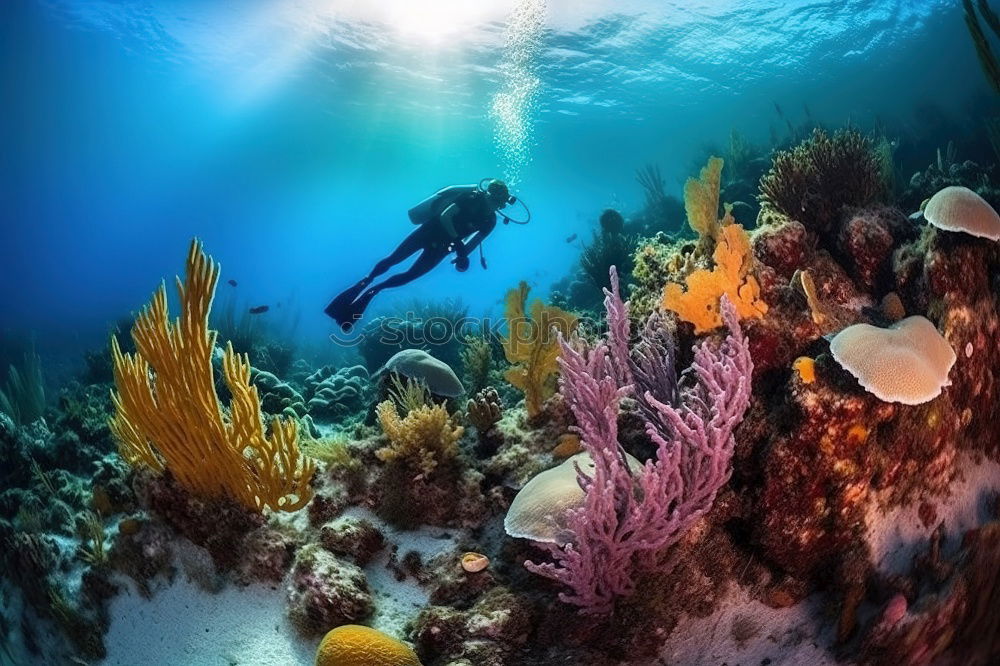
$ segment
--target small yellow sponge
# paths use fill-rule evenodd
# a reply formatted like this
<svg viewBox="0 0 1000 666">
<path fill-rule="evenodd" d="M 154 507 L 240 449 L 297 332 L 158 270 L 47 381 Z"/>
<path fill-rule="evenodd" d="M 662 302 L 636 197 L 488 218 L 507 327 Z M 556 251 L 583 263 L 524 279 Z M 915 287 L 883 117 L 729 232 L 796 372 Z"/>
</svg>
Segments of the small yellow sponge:
<svg viewBox="0 0 1000 666">
<path fill-rule="evenodd" d="M 316 655 L 316 666 L 422 666 L 413 650 L 401 642 L 377 630 L 362 625 L 343 625 L 328 632 L 321 642 Z"/>
</svg>

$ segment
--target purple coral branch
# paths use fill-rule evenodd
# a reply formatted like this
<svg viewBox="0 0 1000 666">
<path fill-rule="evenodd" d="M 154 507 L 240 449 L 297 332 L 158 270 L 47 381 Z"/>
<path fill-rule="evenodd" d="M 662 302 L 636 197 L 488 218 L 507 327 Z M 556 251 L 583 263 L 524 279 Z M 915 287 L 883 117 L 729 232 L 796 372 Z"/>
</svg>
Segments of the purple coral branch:
<svg viewBox="0 0 1000 666">
<path fill-rule="evenodd" d="M 702 341 L 696 348 L 693 362 L 678 384 L 674 365 L 673 339 L 658 317 L 647 322 L 640 341 L 631 349 L 627 304 L 621 299 L 616 271 L 611 269 L 611 290 L 605 290 L 609 331 L 606 339 L 579 351 L 562 338 L 560 389 L 576 417 L 582 444 L 593 460 L 595 469 L 589 474 L 577 467 L 577 479 L 585 494 L 583 506 L 568 512 L 567 523 L 572 537 L 566 545 L 543 544 L 555 562 L 524 564 L 531 571 L 569 587 L 559 598 L 589 614 L 610 613 L 617 598 L 634 593 L 637 573 L 658 567 L 663 550 L 676 542 L 711 506 L 719 489 L 729 480 L 731 457 L 735 443 L 733 432 L 749 405 L 752 363 L 747 342 L 739 326 L 734 306 L 724 297 L 720 308 L 730 334 L 720 342 Z M 632 394 L 645 418 L 647 433 L 657 447 L 656 458 L 630 472 L 619 447 L 617 421 L 620 399 Z"/>
</svg>

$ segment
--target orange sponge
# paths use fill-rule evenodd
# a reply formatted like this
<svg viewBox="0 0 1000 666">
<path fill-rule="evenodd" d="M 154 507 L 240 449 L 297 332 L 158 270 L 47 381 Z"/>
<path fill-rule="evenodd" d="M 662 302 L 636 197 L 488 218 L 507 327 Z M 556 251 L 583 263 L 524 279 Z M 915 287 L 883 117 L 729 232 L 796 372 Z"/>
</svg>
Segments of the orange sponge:
<svg viewBox="0 0 1000 666">
<path fill-rule="evenodd" d="M 328 632 L 320 644 L 316 658 L 316 666 L 422 666 L 413 650 L 401 642 L 377 630 L 362 625 L 343 625 Z"/>
<path fill-rule="evenodd" d="M 767 305 L 761 300 L 759 284 L 750 273 L 753 258 L 747 234 L 739 224 L 729 224 L 720 228 L 713 258 L 716 266 L 713 270 L 697 269 L 685 279 L 686 290 L 679 284 L 669 283 L 665 286 L 662 303 L 664 307 L 677 313 L 681 319 L 693 323 L 698 334 L 710 331 L 722 325 L 719 303 L 722 295 L 727 295 L 736 308 L 740 319 L 759 318 L 768 311 Z"/>
</svg>

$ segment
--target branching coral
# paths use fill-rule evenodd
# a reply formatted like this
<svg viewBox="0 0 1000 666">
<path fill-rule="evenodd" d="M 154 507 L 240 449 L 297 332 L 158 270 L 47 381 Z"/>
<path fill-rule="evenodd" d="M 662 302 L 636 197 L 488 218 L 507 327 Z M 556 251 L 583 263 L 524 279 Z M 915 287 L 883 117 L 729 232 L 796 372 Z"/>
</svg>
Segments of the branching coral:
<svg viewBox="0 0 1000 666">
<path fill-rule="evenodd" d="M 507 360 L 514 365 L 506 373 L 506 379 L 525 394 L 525 404 L 529 419 L 541 413 L 542 405 L 555 391 L 554 381 L 558 371 L 557 361 L 560 351 L 557 333 L 567 337 L 576 327 L 578 320 L 576 316 L 559 308 L 545 305 L 539 298 L 532 302 L 529 316 L 526 305 L 529 288 L 526 282 L 521 282 L 518 288 L 510 290 L 506 296 L 505 315 L 508 327 L 508 335 L 502 341 Z"/>
<path fill-rule="evenodd" d="M 432 396 L 426 383 L 421 379 L 413 379 L 393 373 L 389 381 L 389 386 L 387 390 L 389 397 L 406 413 L 416 410 L 432 402 Z"/>
<path fill-rule="evenodd" d="M 314 463 L 299 458 L 297 422 L 274 417 L 270 423 L 270 435 L 265 433 L 257 388 L 250 383 L 250 366 L 246 356 L 237 355 L 228 343 L 223 358 L 223 375 L 232 397 L 228 414 L 223 412 L 216 391 L 211 362 L 217 334 L 208 329 L 208 319 L 220 268 L 203 251 L 197 239 L 191 243 L 187 261 L 186 282 L 176 279 L 182 314 L 174 323 L 169 321 L 165 283 L 155 293 L 151 303 L 139 316 L 132 331 L 137 353 L 123 354 L 116 338 L 111 338 L 116 390 L 111 393 L 116 412 L 109 424 L 119 443 L 119 451 L 128 462 L 161 471 L 166 467 L 187 490 L 209 497 L 227 495 L 250 508 L 295 511 L 309 502 Z"/>
<path fill-rule="evenodd" d="M 424 475 L 432 473 L 438 465 L 453 460 L 458 452 L 457 443 L 464 431 L 463 427 L 454 425 L 444 405 L 425 405 L 408 413 L 401 419 L 394 401 L 385 401 L 376 406 L 376 414 L 384 433 L 391 444 L 376 451 L 378 458 L 383 461 L 405 463 Z"/>
<path fill-rule="evenodd" d="M 493 352 L 489 341 L 483 335 L 477 335 L 469 338 L 465 343 L 460 354 L 468 391 L 473 394 L 485 388 L 489 382 L 490 374 L 494 366 Z"/>
<path fill-rule="evenodd" d="M 571 537 L 566 545 L 543 544 L 557 562 L 540 564 L 526 562 L 527 569 L 564 584 L 570 589 L 559 596 L 562 601 L 578 606 L 584 613 L 603 614 L 612 611 L 615 600 L 635 591 L 637 573 L 657 567 L 663 549 L 676 542 L 713 504 L 718 489 L 728 480 L 735 441 L 732 432 L 749 406 L 752 365 L 748 343 L 741 332 L 733 306 L 723 301 L 722 313 L 730 334 L 720 343 L 704 342 L 696 347 L 690 373 L 685 373 L 690 383 L 676 381 L 672 338 L 648 335 L 659 329 L 647 328 L 641 345 L 630 350 L 630 330 L 627 306 L 620 299 L 616 274 L 611 273 L 612 291 L 607 293 L 608 339 L 580 352 L 563 341 L 561 388 L 578 422 L 583 446 L 595 464 L 592 472 L 577 466 L 577 481 L 585 494 L 583 507 L 567 511 L 567 527 Z M 618 442 L 619 400 L 629 394 L 638 401 L 649 436 L 657 448 L 656 457 L 634 472 Z"/>
<path fill-rule="evenodd" d="M 871 139 L 853 129 L 840 130 L 831 136 L 821 129 L 815 129 L 812 136 L 794 148 L 776 153 L 771 168 L 760 180 L 760 197 L 762 204 L 804 224 L 811 231 L 820 234 L 832 228 L 845 205 L 858 207 L 872 204 L 885 196 L 886 178 L 882 170 L 882 161 Z"/>
<path fill-rule="evenodd" d="M 750 273 L 753 259 L 747 234 L 740 225 L 731 224 L 721 227 L 713 255 L 715 266 L 713 270 L 697 269 L 685 279 L 686 290 L 676 283 L 667 284 L 664 290 L 662 303 L 664 308 L 677 312 L 682 319 L 695 325 L 695 333 L 703 333 L 721 326 L 723 322 L 720 310 L 721 296 L 726 295 L 733 304 L 740 319 L 758 318 L 767 312 L 767 305 L 761 300 L 759 284 Z"/>
</svg>

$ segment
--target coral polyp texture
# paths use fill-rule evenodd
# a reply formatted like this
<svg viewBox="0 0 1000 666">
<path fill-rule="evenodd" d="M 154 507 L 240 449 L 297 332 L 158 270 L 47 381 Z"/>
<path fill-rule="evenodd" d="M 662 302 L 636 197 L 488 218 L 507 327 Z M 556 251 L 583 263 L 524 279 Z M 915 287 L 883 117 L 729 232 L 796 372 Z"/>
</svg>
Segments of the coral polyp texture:
<svg viewBox="0 0 1000 666">
<path fill-rule="evenodd" d="M 359 625 L 345 625 L 330 631 L 323 639 L 318 649 L 315 666 L 422 666 L 412 649 L 395 639 L 375 629 Z"/>
<path fill-rule="evenodd" d="M 160 471 L 166 469 L 191 491 L 208 497 L 226 495 L 254 509 L 294 511 L 304 506 L 313 495 L 309 485 L 315 465 L 299 456 L 297 421 L 272 417 L 268 434 L 264 428 L 257 388 L 250 383 L 250 366 L 247 357 L 236 354 L 228 343 L 223 356 L 223 376 L 232 397 L 227 414 L 222 411 L 211 367 L 217 334 L 208 329 L 208 320 L 220 268 L 203 251 L 197 239 L 190 244 L 185 281 L 176 280 L 182 315 L 172 324 L 169 319 L 165 284 L 155 292 L 151 304 L 138 315 L 132 333 L 137 353 L 123 353 L 116 337 L 111 338 L 116 390 L 111 394 L 116 410 L 110 426 L 119 443 L 119 451 L 128 462 Z"/>
</svg>

